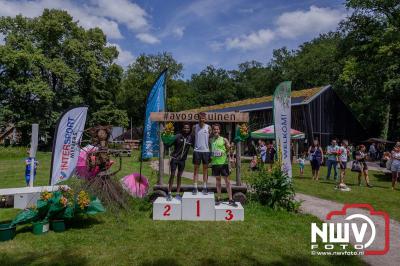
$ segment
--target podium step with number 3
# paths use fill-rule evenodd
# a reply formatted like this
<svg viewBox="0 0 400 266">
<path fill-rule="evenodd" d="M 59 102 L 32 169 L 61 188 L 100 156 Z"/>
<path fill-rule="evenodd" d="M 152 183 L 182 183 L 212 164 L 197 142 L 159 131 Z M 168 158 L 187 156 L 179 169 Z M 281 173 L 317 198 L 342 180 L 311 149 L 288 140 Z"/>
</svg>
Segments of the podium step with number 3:
<svg viewBox="0 0 400 266">
<path fill-rule="evenodd" d="M 237 207 L 230 206 L 227 202 L 223 202 L 216 206 L 215 203 L 214 193 L 209 193 L 205 195 L 200 192 L 194 195 L 190 192 L 184 192 L 183 196 L 181 201 L 174 199 L 168 201 L 163 197 L 159 197 L 153 204 L 153 220 L 178 220 L 201 221 L 244 221 L 244 207 L 237 201 Z"/>
</svg>

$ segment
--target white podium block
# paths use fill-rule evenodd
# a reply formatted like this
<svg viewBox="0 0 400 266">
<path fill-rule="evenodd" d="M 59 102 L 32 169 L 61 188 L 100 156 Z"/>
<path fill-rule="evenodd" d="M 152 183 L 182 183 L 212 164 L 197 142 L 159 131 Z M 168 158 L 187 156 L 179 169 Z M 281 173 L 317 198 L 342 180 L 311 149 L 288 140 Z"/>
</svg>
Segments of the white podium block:
<svg viewBox="0 0 400 266">
<path fill-rule="evenodd" d="M 215 204 L 214 193 L 210 192 L 206 195 L 204 195 L 199 191 L 195 196 L 190 192 L 184 192 L 182 199 L 182 220 L 199 221 L 215 221 Z"/>
<path fill-rule="evenodd" d="M 244 219 L 244 209 L 240 202 L 235 203 L 239 206 L 235 207 L 231 206 L 227 202 L 223 202 L 216 206 L 215 207 L 215 211 L 216 215 L 215 220 L 218 221 L 243 221 Z"/>
<path fill-rule="evenodd" d="M 170 201 L 167 201 L 165 197 L 159 197 L 154 201 L 153 206 L 153 220 L 181 220 L 181 211 L 182 209 L 181 205 L 181 201 L 178 200 L 174 198 Z"/>
</svg>

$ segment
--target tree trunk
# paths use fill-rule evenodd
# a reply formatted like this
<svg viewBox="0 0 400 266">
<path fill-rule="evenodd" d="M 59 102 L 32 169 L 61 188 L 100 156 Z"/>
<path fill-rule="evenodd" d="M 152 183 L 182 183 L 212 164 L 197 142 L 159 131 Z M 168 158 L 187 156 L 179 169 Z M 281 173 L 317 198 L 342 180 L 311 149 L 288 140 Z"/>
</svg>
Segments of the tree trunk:
<svg viewBox="0 0 400 266">
<path fill-rule="evenodd" d="M 385 139 L 389 138 L 388 137 L 389 125 L 390 118 L 390 114 L 391 106 L 389 102 L 386 107 L 385 113 L 384 116 L 383 126 L 381 131 L 380 138 Z"/>
</svg>

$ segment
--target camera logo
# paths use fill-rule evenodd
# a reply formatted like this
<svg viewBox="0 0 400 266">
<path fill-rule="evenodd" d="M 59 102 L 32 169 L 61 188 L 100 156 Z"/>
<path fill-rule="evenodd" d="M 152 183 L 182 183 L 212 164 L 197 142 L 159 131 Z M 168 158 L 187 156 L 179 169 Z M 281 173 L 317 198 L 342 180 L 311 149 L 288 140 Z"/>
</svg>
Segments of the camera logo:
<svg viewBox="0 0 400 266">
<path fill-rule="evenodd" d="M 385 255 L 389 250 L 389 229 L 390 220 L 388 214 L 382 211 L 376 211 L 370 204 L 345 204 L 342 210 L 333 211 L 327 214 L 326 219 L 330 222 L 324 223 L 320 226 L 316 223 L 311 223 L 311 250 L 316 251 L 329 251 L 336 250 L 334 254 L 340 254 L 336 251 L 346 251 L 352 246 L 359 254 L 370 255 Z M 369 210 L 368 215 L 364 212 L 360 212 L 360 208 Z"/>
</svg>

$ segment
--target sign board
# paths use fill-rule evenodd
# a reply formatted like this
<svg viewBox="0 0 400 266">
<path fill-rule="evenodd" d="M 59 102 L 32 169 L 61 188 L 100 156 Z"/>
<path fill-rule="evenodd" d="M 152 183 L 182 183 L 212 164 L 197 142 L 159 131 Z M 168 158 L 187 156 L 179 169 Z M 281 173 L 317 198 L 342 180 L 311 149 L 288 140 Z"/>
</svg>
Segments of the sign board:
<svg viewBox="0 0 400 266">
<path fill-rule="evenodd" d="M 199 118 L 199 112 L 151 112 L 150 117 L 151 121 L 166 122 L 170 121 L 175 122 L 198 122 Z M 206 120 L 208 122 L 249 122 L 249 113 L 233 112 L 206 112 L 207 117 Z"/>
</svg>

